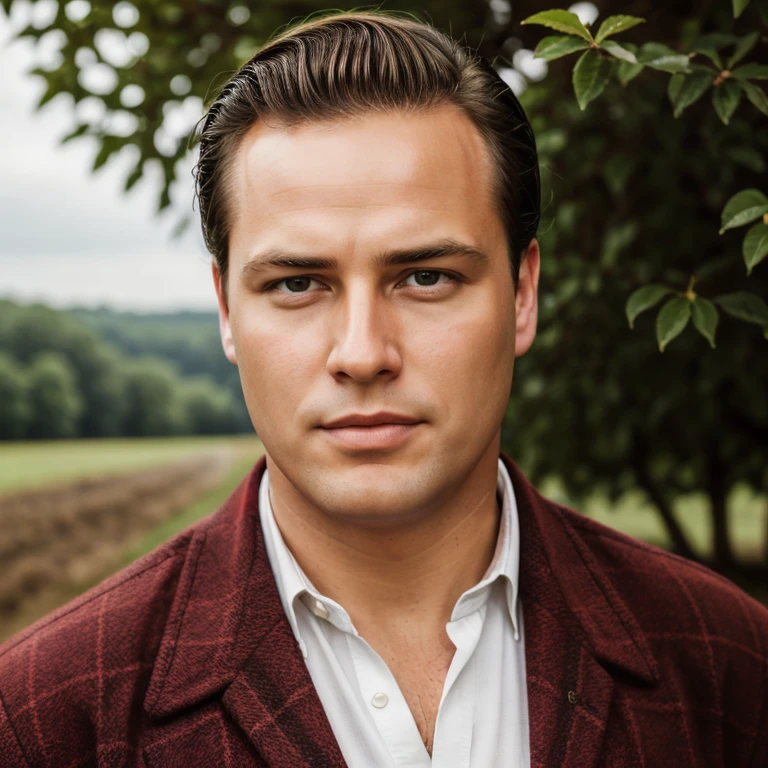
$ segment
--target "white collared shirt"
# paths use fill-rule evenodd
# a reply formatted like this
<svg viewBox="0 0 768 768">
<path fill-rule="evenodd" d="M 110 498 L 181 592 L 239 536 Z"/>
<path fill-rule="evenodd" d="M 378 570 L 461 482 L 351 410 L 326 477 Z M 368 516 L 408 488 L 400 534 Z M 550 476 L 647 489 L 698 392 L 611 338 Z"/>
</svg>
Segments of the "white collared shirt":
<svg viewBox="0 0 768 768">
<path fill-rule="evenodd" d="M 456 648 L 445 681 L 435 726 L 431 760 L 407 703 L 386 663 L 357 631 L 344 607 L 316 591 L 286 546 L 273 514 L 269 498 L 269 478 L 266 470 L 260 485 L 259 507 L 267 551 L 285 613 L 303 653 L 311 677 L 346 762 L 353 768 L 530 768 L 528 710 L 522 612 L 518 599 L 519 537 L 516 500 L 508 472 L 499 459 L 496 491 L 503 502 L 500 529 L 494 557 L 482 580 L 459 597 L 445 630 Z"/>
</svg>

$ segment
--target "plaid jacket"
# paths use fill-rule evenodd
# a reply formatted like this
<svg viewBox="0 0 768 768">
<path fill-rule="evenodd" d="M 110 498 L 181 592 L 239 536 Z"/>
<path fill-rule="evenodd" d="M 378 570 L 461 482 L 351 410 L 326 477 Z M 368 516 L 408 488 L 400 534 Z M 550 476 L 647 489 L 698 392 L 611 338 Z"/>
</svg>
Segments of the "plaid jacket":
<svg viewBox="0 0 768 768">
<path fill-rule="evenodd" d="M 3 768 L 172 767 L 204 766 L 294 768 L 344 766 L 343 759 L 282 608 L 262 538 L 257 505 L 259 482 L 266 463 L 261 459 L 214 516 L 209 517 L 0 647 L 0 764 Z M 727 581 L 704 568 L 627 537 L 541 497 L 506 456 L 519 507 L 521 544 L 520 593 L 525 619 L 531 754 L 533 768 L 716 766 L 764 768 L 768 765 L 768 611 Z"/>
</svg>

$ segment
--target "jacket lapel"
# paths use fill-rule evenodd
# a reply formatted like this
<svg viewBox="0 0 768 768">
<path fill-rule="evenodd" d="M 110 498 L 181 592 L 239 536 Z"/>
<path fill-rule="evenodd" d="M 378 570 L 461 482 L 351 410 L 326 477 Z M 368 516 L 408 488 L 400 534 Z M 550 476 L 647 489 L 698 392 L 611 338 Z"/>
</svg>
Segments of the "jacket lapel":
<svg viewBox="0 0 768 768">
<path fill-rule="evenodd" d="M 566 768 L 590 768 L 599 764 L 616 682 L 614 675 L 617 671 L 646 683 L 659 682 L 658 668 L 640 628 L 587 547 L 573 528 L 564 509 L 540 496 L 513 462 L 502 454 L 511 477 L 518 507 L 520 535 L 520 591 L 524 622 L 530 738 L 531 768 L 543 768 L 556 765 Z"/>
<path fill-rule="evenodd" d="M 156 765 L 164 764 L 162 754 L 179 753 L 184 739 L 201 739 L 190 727 L 190 712 L 205 709 L 216 696 L 229 717 L 270 768 L 337 768 L 345 763 L 281 604 L 264 543 L 258 509 L 258 488 L 267 462 L 262 458 L 217 512 L 197 527 L 187 550 L 171 610 L 145 700 L 145 712 L 155 720 L 163 719 L 162 738 L 148 748 Z M 227 728 L 223 719 L 205 715 L 210 728 Z M 178 734 L 173 733 L 173 716 L 179 716 Z"/>
<path fill-rule="evenodd" d="M 168 760 L 182 755 L 182 741 L 193 751 L 205 732 L 190 726 L 197 706 L 212 741 L 227 743 L 226 729 L 235 726 L 271 768 L 336 768 L 346 765 L 281 604 L 263 541 L 258 509 L 258 488 L 266 463 L 262 458 L 215 515 L 196 528 L 184 556 L 173 606 L 169 616 L 145 700 L 145 712 L 157 722 L 162 735 L 147 747 L 151 765 L 176 765 Z M 520 524 L 520 596 L 523 609 L 532 768 L 587 768 L 598 765 L 616 683 L 614 676 L 617 670 L 648 683 L 658 682 L 658 669 L 640 629 L 568 519 L 569 512 L 540 496 L 509 458 L 502 455 L 514 485 Z M 209 709 L 218 699 L 223 709 L 218 716 Z"/>
<path fill-rule="evenodd" d="M 260 641 L 223 695 L 222 704 L 272 768 L 289 768 L 308 766 L 320 768 L 338 768 L 345 763 L 290 626 L 280 607 L 282 617 L 276 624 L 260 633 Z M 270 568 L 266 560 L 258 567 Z"/>
</svg>

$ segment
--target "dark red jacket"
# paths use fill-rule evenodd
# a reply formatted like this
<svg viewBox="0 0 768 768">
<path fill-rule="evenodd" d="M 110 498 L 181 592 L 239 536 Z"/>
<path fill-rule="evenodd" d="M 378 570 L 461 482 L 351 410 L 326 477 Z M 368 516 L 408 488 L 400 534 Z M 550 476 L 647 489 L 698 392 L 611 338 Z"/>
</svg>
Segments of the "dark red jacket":
<svg viewBox="0 0 768 768">
<path fill-rule="evenodd" d="M 292 768 L 341 766 L 345 764 L 283 610 L 264 547 L 257 505 L 259 482 L 265 466 L 263 458 L 214 514 L 0 647 L 0 764 L 5 768 L 70 768 L 134 766 L 161 768 L 212 766 Z M 706 569 L 618 533 L 540 496 L 506 456 L 517 499 L 521 540 L 520 591 L 525 624 L 531 755 L 533 768 L 718 766 L 764 768 L 768 765 L 768 611 L 729 582 Z"/>
</svg>

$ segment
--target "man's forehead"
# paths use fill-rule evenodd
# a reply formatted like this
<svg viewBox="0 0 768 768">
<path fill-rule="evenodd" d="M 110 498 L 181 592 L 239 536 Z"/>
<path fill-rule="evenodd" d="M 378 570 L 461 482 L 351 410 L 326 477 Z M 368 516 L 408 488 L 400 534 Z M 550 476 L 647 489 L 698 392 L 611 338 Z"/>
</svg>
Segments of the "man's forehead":
<svg viewBox="0 0 768 768">
<path fill-rule="evenodd" d="M 258 201 L 278 209 L 322 205 L 365 207 L 417 200 L 428 206 L 432 198 L 442 206 L 463 203 L 469 196 L 476 201 L 488 187 L 488 150 L 478 131 L 466 115 L 454 107 L 438 107 L 414 113 L 366 113 L 340 121 L 302 124 L 287 128 L 271 121 L 256 123 L 244 138 L 233 169 L 233 192 L 241 197 L 240 204 Z"/>
</svg>

